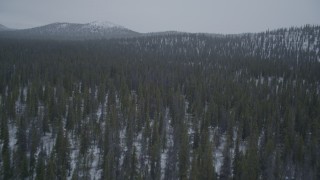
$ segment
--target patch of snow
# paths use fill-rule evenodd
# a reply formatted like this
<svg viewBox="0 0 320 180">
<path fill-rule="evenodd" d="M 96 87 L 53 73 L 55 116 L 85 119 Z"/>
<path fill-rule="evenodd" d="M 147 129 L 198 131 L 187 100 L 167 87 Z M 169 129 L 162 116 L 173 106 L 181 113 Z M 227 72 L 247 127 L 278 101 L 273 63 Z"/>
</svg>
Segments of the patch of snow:
<svg viewBox="0 0 320 180">
<path fill-rule="evenodd" d="M 306 51 L 307 49 L 308 51 L 308 47 L 309 43 L 307 39 L 306 41 L 304 41 L 302 45 L 302 49 Z"/>
<path fill-rule="evenodd" d="M 100 118 L 102 114 L 102 105 L 100 104 L 96 113 L 97 117 L 97 119 L 101 119 Z"/>
<path fill-rule="evenodd" d="M 126 153 L 128 151 L 128 147 L 126 145 L 126 140 L 127 136 L 126 138 L 127 135 L 126 128 L 124 128 L 120 130 L 119 134 L 120 140 L 120 144 L 121 154 L 119 162 L 120 162 L 120 165 L 122 165 L 124 161 L 125 155 L 125 151 Z"/>
<path fill-rule="evenodd" d="M 91 151 L 91 155 L 93 158 L 90 171 L 90 177 L 93 179 L 101 179 L 100 174 L 101 176 L 101 169 L 99 169 L 99 157 L 100 151 L 98 147 L 96 145 Z"/>
<path fill-rule="evenodd" d="M 137 159 L 140 159 L 141 157 L 142 151 L 142 147 L 141 143 L 142 139 L 142 133 L 140 132 L 134 140 L 133 145 L 135 147 L 136 151 Z"/>
<path fill-rule="evenodd" d="M 283 77 L 279 77 L 278 79 L 278 83 L 283 83 L 284 78 Z"/>
<path fill-rule="evenodd" d="M 214 155 L 215 171 L 218 173 L 216 174 L 220 174 L 220 170 L 223 163 L 223 152 L 226 142 L 226 135 L 222 135 L 220 139 L 220 144 L 218 148 L 214 150 Z"/>
<path fill-rule="evenodd" d="M 165 151 L 161 153 L 161 161 L 160 159 L 161 163 L 161 179 L 164 179 L 165 170 L 167 162 L 168 154 L 168 149 L 167 147 Z"/>
<path fill-rule="evenodd" d="M 59 25 L 59 28 L 65 28 L 69 25 L 67 23 L 63 23 Z"/>
<path fill-rule="evenodd" d="M 70 158 L 71 171 L 70 175 L 72 175 L 67 178 L 70 179 L 72 178 L 73 171 L 76 169 L 78 159 L 79 149 L 77 145 L 77 144 L 76 140 L 73 139 L 69 133 L 70 147 L 70 155 L 71 153 Z"/>
<path fill-rule="evenodd" d="M 55 139 L 57 139 L 52 137 L 52 133 L 46 133 L 41 139 L 42 144 L 46 151 L 46 153 L 48 156 L 51 152 L 54 146 L 55 142 Z"/>
<path fill-rule="evenodd" d="M 239 151 L 243 153 L 243 155 L 246 151 L 246 148 L 247 142 L 245 141 L 241 141 L 239 145 Z"/>
<path fill-rule="evenodd" d="M 103 28 L 107 28 L 105 29 L 110 28 L 122 28 L 122 26 L 106 21 L 95 21 L 87 24 L 90 25 L 88 26 Z"/>
<path fill-rule="evenodd" d="M 17 129 L 15 125 L 11 124 L 8 125 L 9 129 L 9 146 L 11 150 L 13 150 L 15 146 L 17 141 L 16 136 Z"/>
</svg>

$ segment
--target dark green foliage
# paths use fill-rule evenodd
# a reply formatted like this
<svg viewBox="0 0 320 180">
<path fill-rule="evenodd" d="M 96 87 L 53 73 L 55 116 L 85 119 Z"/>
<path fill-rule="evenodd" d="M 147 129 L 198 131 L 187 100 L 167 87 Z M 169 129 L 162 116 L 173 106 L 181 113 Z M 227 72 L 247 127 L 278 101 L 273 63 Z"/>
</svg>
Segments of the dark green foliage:
<svg viewBox="0 0 320 180">
<path fill-rule="evenodd" d="M 48 160 L 46 167 L 46 179 L 53 180 L 57 179 L 56 172 L 55 173 L 56 169 L 56 165 L 54 159 L 54 158 L 52 155 Z"/>
<path fill-rule="evenodd" d="M 231 155 L 230 151 L 231 143 L 229 139 L 230 138 L 227 138 L 224 149 L 223 154 L 223 163 L 220 170 L 220 174 L 219 179 L 223 180 L 227 180 L 232 178 L 231 160 L 232 153 Z"/>
<path fill-rule="evenodd" d="M 36 170 L 36 174 L 35 179 L 38 180 L 45 180 L 46 178 L 45 159 L 43 150 L 42 149 L 40 153 L 39 154 L 39 156 L 37 161 Z"/>
<path fill-rule="evenodd" d="M 160 175 L 160 149 L 161 151 L 159 135 L 158 122 L 155 122 L 155 124 L 152 131 L 152 136 L 151 138 L 149 150 L 150 150 L 150 161 L 151 167 L 150 172 L 152 180 L 153 179 L 159 179 Z"/>
<path fill-rule="evenodd" d="M 188 179 L 188 175 L 189 161 L 189 155 L 188 138 L 187 129 L 186 125 L 182 125 L 180 134 L 181 138 L 179 156 L 179 179 Z"/>
<path fill-rule="evenodd" d="M 0 133 L 1 133 L 0 139 L 3 141 L 1 154 L 2 160 L 1 177 L 4 179 L 10 179 L 12 175 L 11 158 L 11 152 L 9 146 L 9 136 L 7 120 L 6 116 L 2 115 L 4 116 L 0 117 L 1 129 Z M 0 112 L 4 112 L 1 106 L 0 107 Z"/>
<path fill-rule="evenodd" d="M 200 172 L 199 175 L 200 179 L 216 179 L 216 174 L 213 162 L 213 146 L 209 139 L 207 130 L 204 130 L 202 137 L 203 140 L 202 141 L 203 143 L 201 147 L 200 145 L 199 164 L 199 168 Z"/>
<path fill-rule="evenodd" d="M 308 179 L 319 179 L 320 155 L 320 98 L 319 93 L 320 75 L 319 50 L 320 26 L 307 26 L 300 28 L 282 29 L 263 33 L 234 36 L 218 36 L 212 37 L 202 34 L 175 34 L 148 36 L 134 38 L 86 41 L 18 40 L 2 38 L 0 42 L 0 158 L 0 179 L 135 179 Z"/>
<path fill-rule="evenodd" d="M 54 148 L 53 155 L 56 167 L 55 171 L 55 175 L 56 175 L 58 179 L 66 179 L 67 176 L 70 170 L 70 155 L 69 150 L 70 146 L 67 134 L 61 126 L 60 127 L 57 135 L 56 142 Z"/>
<path fill-rule="evenodd" d="M 239 137 L 238 137 L 236 142 L 234 155 L 233 164 L 233 179 L 237 180 L 241 179 L 242 173 L 241 167 L 242 159 L 242 154 L 239 149 Z"/>
<path fill-rule="evenodd" d="M 17 173 L 15 174 L 17 178 L 23 178 L 21 179 L 28 177 L 29 172 L 28 161 L 29 161 L 27 155 L 27 140 L 26 131 L 27 127 L 26 124 L 26 120 L 23 118 L 21 118 L 18 122 L 18 127 L 16 136 L 17 142 L 17 149 L 15 153 L 15 157 L 16 167 L 15 171 L 20 173 Z"/>
</svg>

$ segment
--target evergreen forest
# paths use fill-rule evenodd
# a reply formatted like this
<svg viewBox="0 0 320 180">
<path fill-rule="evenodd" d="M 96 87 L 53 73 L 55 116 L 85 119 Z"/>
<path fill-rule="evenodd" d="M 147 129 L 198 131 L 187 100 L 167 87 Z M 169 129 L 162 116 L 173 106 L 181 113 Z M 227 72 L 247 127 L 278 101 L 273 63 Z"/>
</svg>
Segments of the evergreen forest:
<svg viewBox="0 0 320 180">
<path fill-rule="evenodd" d="M 287 28 L 251 34 L 227 35 L 216 35 L 185 33 L 174 33 L 152 34 L 137 37 L 94 40 L 61 40 L 0 38 L 0 179 L 73 180 L 82 179 L 125 180 L 176 179 L 207 180 L 305 179 L 320 179 L 320 26 L 308 26 Z"/>
</svg>

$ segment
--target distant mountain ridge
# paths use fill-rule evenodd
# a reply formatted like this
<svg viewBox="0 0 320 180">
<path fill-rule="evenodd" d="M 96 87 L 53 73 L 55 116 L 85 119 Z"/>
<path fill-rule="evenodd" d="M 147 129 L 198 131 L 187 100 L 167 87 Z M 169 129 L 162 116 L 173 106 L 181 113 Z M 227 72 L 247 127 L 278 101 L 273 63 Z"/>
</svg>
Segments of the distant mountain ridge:
<svg viewBox="0 0 320 180">
<path fill-rule="evenodd" d="M 162 33 L 153 33 L 139 38 L 119 40 L 119 44 L 126 44 L 133 48 L 146 53 L 150 52 L 159 54 L 161 55 L 170 52 L 174 57 L 178 54 L 184 56 L 184 59 L 193 58 L 214 57 L 228 57 L 232 58 L 235 54 L 244 58 L 250 58 L 255 57 L 261 59 L 277 60 L 290 59 L 297 63 L 307 61 L 316 61 L 320 62 L 320 26 L 315 26 L 305 25 L 307 26 L 299 27 L 285 28 L 269 31 L 257 33 L 250 33 L 234 35 L 219 35 L 199 33 L 178 33 L 174 32 Z"/>
<path fill-rule="evenodd" d="M 42 26 L 27 29 L 17 30 L 12 30 L 8 31 L 6 29 L 0 33 L 0 37 L 14 38 L 41 39 L 51 39 L 74 40 L 99 39 L 120 38 L 138 36 L 140 33 L 131 30 L 119 25 L 106 21 L 96 21 L 89 23 L 84 24 L 76 23 L 54 23 Z"/>
<path fill-rule="evenodd" d="M 6 31 L 11 29 L 1 24 L 0 25 L 0 31 Z"/>
<path fill-rule="evenodd" d="M 152 32 L 146 33 L 142 33 L 131 30 L 123 26 L 106 21 L 96 21 L 88 23 L 80 23 L 58 22 L 36 27 L 25 29 L 12 29 L 0 24 L 0 38 L 29 39 L 45 39 L 68 40 L 87 40 L 123 38 L 144 37 L 149 37 L 158 36 L 156 37 L 170 36 L 174 38 L 176 36 L 203 35 L 209 38 L 231 38 L 246 44 L 249 38 L 251 42 L 255 42 L 255 46 L 263 45 L 265 47 L 269 46 L 266 42 L 272 43 L 277 41 L 281 44 L 285 44 L 286 48 L 297 49 L 315 49 L 317 55 L 320 50 L 319 47 L 320 26 L 316 25 L 306 25 L 302 27 L 281 28 L 274 30 L 263 32 L 252 33 L 232 34 L 199 33 L 194 33 L 175 31 Z M 263 52 L 265 56 L 269 56 L 267 52 Z M 252 50 L 253 53 L 263 53 Z M 298 40 L 300 42 L 298 48 L 297 44 Z M 310 43 L 310 47 L 306 45 Z"/>
</svg>

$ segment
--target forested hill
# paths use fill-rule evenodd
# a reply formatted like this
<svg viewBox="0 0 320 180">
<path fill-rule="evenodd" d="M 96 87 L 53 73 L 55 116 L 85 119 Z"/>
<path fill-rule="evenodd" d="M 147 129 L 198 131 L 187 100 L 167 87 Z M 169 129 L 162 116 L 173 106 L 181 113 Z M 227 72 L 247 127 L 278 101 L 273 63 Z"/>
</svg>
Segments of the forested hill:
<svg viewBox="0 0 320 180">
<path fill-rule="evenodd" d="M 151 37 L 127 39 L 122 41 L 122 43 L 132 45 L 137 49 L 153 53 L 155 52 L 160 54 L 166 51 L 166 56 L 167 53 L 184 55 L 190 58 L 197 58 L 200 56 L 204 57 L 205 56 L 210 57 L 214 56 L 219 57 L 230 57 L 234 56 L 251 57 L 258 57 L 264 59 L 270 59 L 274 60 L 279 59 L 303 60 L 316 61 L 320 61 L 320 26 L 304 26 L 306 27 L 274 30 L 261 33 L 255 33 L 232 35 L 214 35 L 210 36 L 207 34 L 191 34 L 187 33 L 160 35 Z M 167 50 L 171 48 L 171 52 Z"/>
<path fill-rule="evenodd" d="M 320 56 L 319 52 L 320 26 L 306 26 L 299 28 L 283 29 L 254 34 L 222 35 L 179 33 L 156 34 L 136 37 L 101 40 L 71 41 L 0 38 L 0 179 L 197 179 L 320 179 Z"/>
<path fill-rule="evenodd" d="M 79 40 L 100 39 L 121 38 L 138 36 L 141 34 L 134 31 L 128 29 L 122 26 L 106 21 L 95 21 L 88 23 L 83 24 L 75 23 L 54 23 L 42 26 L 24 29 L 3 29 L 0 33 L 0 38 L 20 39 L 42 39 L 63 40 L 67 41 L 74 40 Z"/>
</svg>

